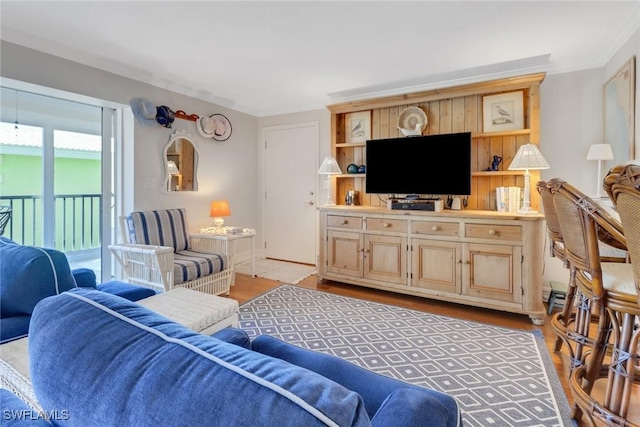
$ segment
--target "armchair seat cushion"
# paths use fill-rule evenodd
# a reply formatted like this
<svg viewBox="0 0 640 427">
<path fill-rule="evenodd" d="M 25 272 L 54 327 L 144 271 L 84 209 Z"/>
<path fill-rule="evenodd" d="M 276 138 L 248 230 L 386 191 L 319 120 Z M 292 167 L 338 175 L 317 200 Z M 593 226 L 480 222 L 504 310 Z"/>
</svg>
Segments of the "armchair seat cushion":
<svg viewBox="0 0 640 427">
<path fill-rule="evenodd" d="M 201 252 L 186 250 L 174 253 L 174 284 L 178 284 L 190 281 L 223 271 L 228 266 L 228 259 L 226 255 L 220 254 L 210 254 Z"/>
</svg>

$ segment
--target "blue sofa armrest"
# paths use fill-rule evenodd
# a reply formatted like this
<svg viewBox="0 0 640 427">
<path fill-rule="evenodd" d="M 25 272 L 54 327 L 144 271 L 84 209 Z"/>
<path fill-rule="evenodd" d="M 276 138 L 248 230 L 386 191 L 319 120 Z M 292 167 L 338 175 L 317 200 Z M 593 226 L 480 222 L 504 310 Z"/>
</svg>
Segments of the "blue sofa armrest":
<svg viewBox="0 0 640 427">
<path fill-rule="evenodd" d="M 96 275 L 94 271 L 90 269 L 86 268 L 78 268 L 70 270 L 75 280 L 78 287 L 83 287 L 96 289 L 97 284 Z"/>
<path fill-rule="evenodd" d="M 381 406 L 371 421 L 372 427 L 405 426 L 435 427 L 450 426 L 455 425 L 462 426 L 461 414 L 456 415 L 451 413 L 449 408 L 446 407 L 441 401 L 430 394 L 418 390 L 406 389 L 399 389 L 391 393 Z M 457 418 L 459 424 L 453 424 Z"/>
<path fill-rule="evenodd" d="M 364 400 L 366 411 L 372 419 L 390 396 L 395 392 L 401 389 L 410 389 L 424 398 L 428 398 L 438 403 L 438 411 L 442 408 L 446 409 L 448 415 L 446 423 L 438 424 L 442 427 L 454 427 L 462 425 L 461 414 L 457 401 L 450 395 L 431 389 L 418 386 L 378 374 L 335 356 L 301 348 L 290 344 L 268 335 L 260 335 L 251 342 L 251 350 L 281 359 L 298 366 L 306 368 L 334 381 L 359 394 Z M 390 406 L 394 400 L 386 404 Z M 392 425 L 405 425 L 401 423 Z"/>
</svg>

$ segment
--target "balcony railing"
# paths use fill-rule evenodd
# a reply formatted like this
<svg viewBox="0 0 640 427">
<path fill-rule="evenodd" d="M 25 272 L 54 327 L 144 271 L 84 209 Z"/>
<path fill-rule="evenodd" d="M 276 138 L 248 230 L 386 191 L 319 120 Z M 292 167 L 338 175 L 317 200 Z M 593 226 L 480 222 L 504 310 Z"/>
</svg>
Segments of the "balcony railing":
<svg viewBox="0 0 640 427">
<path fill-rule="evenodd" d="M 102 239 L 101 233 L 102 213 L 102 196 L 98 194 L 75 194 L 71 195 L 54 195 L 55 217 L 55 248 L 69 255 L 75 253 L 100 248 Z M 42 196 L 32 195 L 22 196 L 0 196 L 0 205 L 10 206 L 12 210 L 11 218 L 5 228 L 3 235 L 19 243 L 26 245 L 43 246 L 44 214 Z"/>
</svg>

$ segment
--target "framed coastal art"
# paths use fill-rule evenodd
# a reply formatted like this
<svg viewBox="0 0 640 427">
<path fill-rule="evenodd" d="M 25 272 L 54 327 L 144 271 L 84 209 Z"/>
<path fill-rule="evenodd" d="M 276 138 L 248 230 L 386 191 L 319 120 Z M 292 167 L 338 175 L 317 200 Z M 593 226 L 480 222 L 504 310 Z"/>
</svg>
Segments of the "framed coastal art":
<svg viewBox="0 0 640 427">
<path fill-rule="evenodd" d="M 483 96 L 483 132 L 495 132 L 524 129 L 523 99 L 523 91 L 519 91 L 500 94 Z"/>
<path fill-rule="evenodd" d="M 608 163 L 608 167 L 624 163 L 635 158 L 635 128 L 634 124 L 635 108 L 635 57 L 631 57 L 604 85 L 604 125 L 605 143 L 610 144 L 615 158 Z"/>
<path fill-rule="evenodd" d="M 348 143 L 361 143 L 371 138 L 371 111 L 366 111 L 364 112 L 359 112 L 347 114 L 345 116 L 346 135 L 345 142 Z"/>
</svg>

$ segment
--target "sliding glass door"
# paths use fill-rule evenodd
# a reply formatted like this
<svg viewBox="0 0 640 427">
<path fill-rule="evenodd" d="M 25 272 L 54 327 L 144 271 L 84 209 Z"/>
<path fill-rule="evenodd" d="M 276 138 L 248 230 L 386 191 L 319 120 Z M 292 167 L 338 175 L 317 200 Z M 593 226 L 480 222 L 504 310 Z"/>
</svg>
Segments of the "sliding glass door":
<svg viewBox="0 0 640 427">
<path fill-rule="evenodd" d="M 11 206 L 11 218 L 3 235 L 23 244 L 56 248 L 66 254 L 73 267 L 88 267 L 95 271 L 99 281 L 110 278 L 108 263 L 102 263 L 103 224 L 111 224 L 111 168 L 114 110 L 2 87 L 2 113 L 0 127 L 0 205 Z"/>
</svg>

